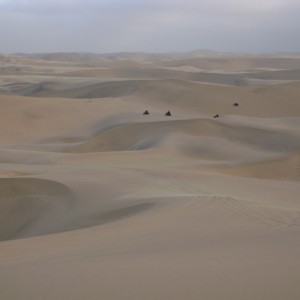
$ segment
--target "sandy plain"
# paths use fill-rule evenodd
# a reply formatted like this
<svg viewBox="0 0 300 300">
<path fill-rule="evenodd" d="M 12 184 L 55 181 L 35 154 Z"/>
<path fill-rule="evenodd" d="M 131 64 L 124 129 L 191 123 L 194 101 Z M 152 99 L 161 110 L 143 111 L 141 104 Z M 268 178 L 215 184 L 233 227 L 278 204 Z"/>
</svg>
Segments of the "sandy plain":
<svg viewBox="0 0 300 300">
<path fill-rule="evenodd" d="M 126 53 L 100 55 L 69 53 L 57 53 L 34 55 L 1 55 L 0 61 L 0 298 L 4 300 L 22 299 L 26 300 L 137 299 L 183 299 L 298 300 L 300 296 L 300 65 L 300 57 L 283 55 L 255 56 L 193 52 L 186 54 L 160 54 Z M 164 116 L 167 110 L 171 111 L 172 117 Z M 146 109 L 151 113 L 143 116 Z"/>
</svg>

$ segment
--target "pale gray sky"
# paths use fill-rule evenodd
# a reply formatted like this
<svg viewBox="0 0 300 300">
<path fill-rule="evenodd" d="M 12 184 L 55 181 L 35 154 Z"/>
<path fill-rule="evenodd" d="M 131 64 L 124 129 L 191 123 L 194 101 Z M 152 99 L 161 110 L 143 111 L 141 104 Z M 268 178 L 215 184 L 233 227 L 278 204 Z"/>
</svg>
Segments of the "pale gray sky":
<svg viewBox="0 0 300 300">
<path fill-rule="evenodd" d="M 300 51 L 300 0 L 294 0 L 0 0 L 0 53 L 31 52 L 68 52 L 72 51 L 95 52 L 101 53 L 126 51 L 135 52 L 143 51 L 148 52 L 188 51 L 200 49 L 210 49 L 220 51 L 243 51 L 247 52 Z"/>
</svg>

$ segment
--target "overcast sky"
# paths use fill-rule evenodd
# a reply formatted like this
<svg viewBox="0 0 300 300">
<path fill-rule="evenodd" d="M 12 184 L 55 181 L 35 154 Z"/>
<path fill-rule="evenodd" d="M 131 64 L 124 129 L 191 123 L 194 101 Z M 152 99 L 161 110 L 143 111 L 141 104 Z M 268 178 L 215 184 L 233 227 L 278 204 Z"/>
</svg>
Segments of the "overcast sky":
<svg viewBox="0 0 300 300">
<path fill-rule="evenodd" d="M 268 52 L 279 51 L 300 51 L 300 0 L 0 0 L 0 53 L 31 52 L 71 52 L 75 51 L 104 53 L 111 52 L 137 52 L 142 51 L 151 52 L 188 51 L 200 49 L 210 49 L 218 51 Z"/>
</svg>

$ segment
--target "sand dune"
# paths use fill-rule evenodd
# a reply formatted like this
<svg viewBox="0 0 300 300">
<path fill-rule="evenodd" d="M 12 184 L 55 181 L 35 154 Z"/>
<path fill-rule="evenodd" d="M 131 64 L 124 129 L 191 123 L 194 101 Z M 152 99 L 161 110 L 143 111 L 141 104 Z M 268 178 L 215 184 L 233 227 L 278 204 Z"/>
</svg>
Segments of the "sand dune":
<svg viewBox="0 0 300 300">
<path fill-rule="evenodd" d="M 177 145 L 172 143 L 174 150 L 182 148 L 190 155 L 194 154 L 200 156 L 203 148 L 209 153 L 215 149 L 219 151 L 218 142 L 222 146 L 221 151 L 225 154 L 226 147 L 231 150 L 227 151 L 236 154 L 246 152 L 248 156 L 251 150 L 261 151 L 270 154 L 275 153 L 284 154 L 296 152 L 300 150 L 299 134 L 291 133 L 286 130 L 279 130 L 279 126 L 274 130 L 251 127 L 232 125 L 229 122 L 225 123 L 203 118 L 204 119 L 195 119 L 164 121 L 144 122 L 125 124 L 110 128 L 104 132 L 85 141 L 76 141 L 74 147 L 69 146 L 65 149 L 72 152 L 92 152 L 115 151 L 132 151 L 156 148 L 162 145 L 169 145 L 171 139 L 176 141 Z M 246 156 L 242 159 L 247 160 Z M 212 149 L 209 150 L 210 145 Z"/>
<path fill-rule="evenodd" d="M 57 82 L 23 83 L 21 84 L 15 83 L 10 86 L 9 92 L 24 96 L 53 98 L 55 97 L 88 99 L 103 98 L 120 98 L 128 96 L 126 100 L 132 105 L 135 100 L 137 108 L 143 103 L 148 106 L 155 102 L 154 110 L 160 107 L 163 109 L 184 109 L 205 114 L 241 114 L 256 117 L 291 117 L 299 115 L 299 103 L 297 100 L 299 92 L 300 86 L 298 82 L 279 84 L 275 86 L 261 85 L 240 87 L 218 86 L 209 84 L 203 84 L 181 80 L 168 79 L 164 80 L 128 80 L 130 81 L 116 80 L 91 84 L 86 81 L 77 81 L 72 79 L 65 82 L 65 86 Z M 238 109 L 232 106 L 235 101 L 241 104 Z M 269 105 L 273 105 L 272 110 L 268 110 Z M 286 99 L 286 93 L 290 95 Z M 137 110 L 133 107 L 133 112 Z"/>
<path fill-rule="evenodd" d="M 80 88 L 71 86 L 67 89 L 57 89 L 54 83 L 43 83 L 31 84 L 27 86 L 23 87 L 14 87 L 14 90 L 17 94 L 25 96 L 46 97 L 53 97 L 76 98 L 94 98 L 117 97 L 124 96 L 130 94 L 135 90 L 139 83 L 138 81 L 115 81 L 111 82 L 106 82 L 90 85 L 79 87 Z"/>
<path fill-rule="evenodd" d="M 4 178 L 0 179 L 1 209 L 1 214 L 0 218 L 1 222 L 1 227 L 0 240 L 46 233 L 50 229 L 56 225 L 53 221 L 54 219 L 57 223 L 57 215 L 68 213 L 67 209 L 70 204 L 71 198 L 71 192 L 67 187 L 61 184 L 46 180 L 30 178 Z"/>
<path fill-rule="evenodd" d="M 163 54 L 124 53 L 99 55 L 70 53 L 0 56 L 0 164 L 0 299 L 112 299 L 208 299 L 252 299 L 295 300 L 299 298 L 300 204 L 299 200 L 300 146 L 299 56 L 234 56 L 203 51 L 183 54 Z M 169 109 L 173 116 L 164 116 Z M 151 114 L 142 115 L 146 108 Z"/>
</svg>

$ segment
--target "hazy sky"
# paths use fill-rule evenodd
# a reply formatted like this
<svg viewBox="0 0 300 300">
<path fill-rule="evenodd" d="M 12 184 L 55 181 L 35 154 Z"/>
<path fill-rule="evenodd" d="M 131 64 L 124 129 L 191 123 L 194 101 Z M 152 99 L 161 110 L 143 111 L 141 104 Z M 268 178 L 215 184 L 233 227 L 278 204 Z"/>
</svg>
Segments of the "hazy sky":
<svg viewBox="0 0 300 300">
<path fill-rule="evenodd" d="M 0 0 L 0 53 L 29 52 L 79 51 L 104 53 L 127 51 L 132 52 L 145 51 L 149 52 L 188 51 L 199 49 L 210 49 L 220 51 L 238 51 L 257 52 L 280 51 L 300 51 L 300 0 Z"/>
</svg>

